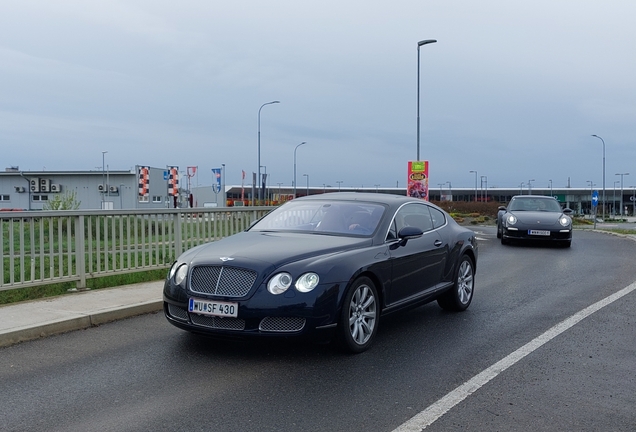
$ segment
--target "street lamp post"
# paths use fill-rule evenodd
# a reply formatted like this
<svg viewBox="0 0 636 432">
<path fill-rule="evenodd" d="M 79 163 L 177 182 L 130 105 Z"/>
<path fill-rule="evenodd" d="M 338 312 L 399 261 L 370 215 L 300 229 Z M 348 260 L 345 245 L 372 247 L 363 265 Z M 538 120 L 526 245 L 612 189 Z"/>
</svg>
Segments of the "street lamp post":
<svg viewBox="0 0 636 432">
<path fill-rule="evenodd" d="M 629 173 L 616 173 L 615 175 L 622 177 L 620 181 L 621 185 L 620 204 L 620 213 L 619 213 L 622 217 L 624 209 L 623 206 L 623 178 L 625 175 L 629 175 Z"/>
<path fill-rule="evenodd" d="M 605 218 L 605 143 L 603 139 L 599 136 L 595 134 L 594 134 L 590 136 L 592 136 L 598 138 L 602 141 L 603 147 L 602 168 L 602 175 L 603 177 L 602 182 L 603 190 L 602 203 L 603 207 L 602 209 L 602 213 L 603 221 Z"/>
<path fill-rule="evenodd" d="M 621 182 L 617 180 L 615 180 L 613 186 L 613 194 L 612 209 L 613 217 L 617 216 L 616 215 L 615 207 L 616 205 L 616 196 L 615 198 L 616 192 L 616 184 Z"/>
<path fill-rule="evenodd" d="M 227 199 L 225 187 L 225 164 L 221 164 L 222 168 L 222 193 L 223 203 L 223 207 L 226 207 L 227 205 Z"/>
<path fill-rule="evenodd" d="M 264 195 L 265 205 L 267 205 L 268 196 L 267 183 L 267 167 L 265 166 L 261 166 L 259 167 L 264 168 L 264 171 L 265 181 L 260 183 L 262 184 L 258 186 L 260 187 L 261 185 L 264 186 Z"/>
<path fill-rule="evenodd" d="M 521 182 L 520 185 L 520 195 L 523 195 L 523 190 L 524 182 Z"/>
<path fill-rule="evenodd" d="M 280 101 L 272 101 L 264 104 L 259 108 L 258 113 L 258 159 L 257 163 L 258 167 L 258 173 L 257 182 L 259 185 L 259 193 L 258 191 L 259 200 L 262 199 L 260 183 L 261 183 L 261 174 L 260 170 L 261 162 L 261 148 L 260 139 L 261 135 L 260 126 L 261 111 L 263 107 L 267 105 L 280 103 Z"/>
<path fill-rule="evenodd" d="M 482 202 L 487 202 L 487 176 L 480 176 L 480 184 L 481 196 Z M 485 184 L 485 190 L 484 187 L 484 182 Z"/>
<path fill-rule="evenodd" d="M 338 190 L 340 193 L 341 189 L 341 184 L 344 182 L 342 181 L 336 181 L 337 184 L 338 182 Z"/>
<path fill-rule="evenodd" d="M 453 200 L 452 195 L 452 186 L 450 181 L 447 181 L 447 183 L 449 186 L 450 201 L 452 201 Z"/>
<path fill-rule="evenodd" d="M 593 187 L 594 185 L 592 181 L 588 180 L 589 181 L 585 181 L 590 184 L 590 214 L 594 220 L 595 222 L 595 215 L 593 215 L 593 192 Z"/>
<path fill-rule="evenodd" d="M 306 142 L 302 142 L 295 147 L 294 152 L 294 157 L 293 176 L 294 174 L 293 183 L 293 197 L 296 198 L 296 152 L 298 148 L 299 147 L 305 144 L 307 144 Z"/>
<path fill-rule="evenodd" d="M 478 174 L 476 170 L 471 170 L 470 173 L 474 173 L 475 175 L 475 202 L 477 202 L 477 180 Z"/>
<path fill-rule="evenodd" d="M 420 47 L 427 44 L 436 43 L 437 40 L 430 39 L 428 40 L 423 40 L 418 42 L 417 47 L 417 161 L 421 160 L 420 159 Z"/>
<path fill-rule="evenodd" d="M 440 201 L 442 201 L 443 187 L 444 183 L 439 183 L 438 185 L 440 188 Z"/>
<path fill-rule="evenodd" d="M 302 175 L 306 177 L 306 196 L 309 196 L 309 176 L 308 174 L 304 174 Z"/>
<path fill-rule="evenodd" d="M 102 179 L 103 188 L 107 188 L 105 177 L 105 154 L 109 152 L 107 151 L 102 151 L 102 160 L 103 158 L 102 167 L 102 173 L 103 181 Z M 102 210 L 104 209 L 105 205 L 104 203 L 105 199 L 105 192 L 106 191 L 102 190 Z"/>
<path fill-rule="evenodd" d="M 532 195 L 532 187 L 531 182 L 535 181 L 534 179 L 530 179 L 529 181 L 528 179 L 528 187 L 529 195 Z"/>
<path fill-rule="evenodd" d="M 549 183 L 550 191 L 550 195 L 552 198 L 553 194 L 553 182 L 550 178 Z"/>
</svg>

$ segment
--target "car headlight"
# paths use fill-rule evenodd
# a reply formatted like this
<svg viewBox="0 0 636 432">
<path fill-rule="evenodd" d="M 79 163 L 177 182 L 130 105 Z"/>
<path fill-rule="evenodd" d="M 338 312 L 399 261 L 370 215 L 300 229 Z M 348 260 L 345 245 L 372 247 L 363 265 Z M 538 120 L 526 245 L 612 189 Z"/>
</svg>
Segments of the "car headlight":
<svg viewBox="0 0 636 432">
<path fill-rule="evenodd" d="M 174 273 L 174 278 L 175 284 L 182 286 L 183 283 L 186 279 L 188 271 L 188 265 L 186 264 L 181 264 Z"/>
<path fill-rule="evenodd" d="M 571 220 L 569 217 L 565 216 L 561 216 L 559 220 L 560 224 L 565 227 L 569 226 L 571 224 Z"/>
<path fill-rule="evenodd" d="M 314 289 L 318 285 L 319 281 L 319 276 L 315 273 L 305 273 L 298 279 L 294 287 L 300 292 L 306 293 Z"/>
<path fill-rule="evenodd" d="M 292 278 L 290 274 L 285 272 L 283 272 L 275 275 L 270 279 L 267 285 L 267 290 L 271 293 L 275 295 L 282 294 L 290 287 L 292 282 Z"/>
<path fill-rule="evenodd" d="M 175 273 L 178 266 L 178 262 L 176 261 L 175 261 L 170 268 L 169 271 L 168 279 L 172 279 Z"/>
<path fill-rule="evenodd" d="M 515 216 L 511 214 L 507 216 L 506 220 L 508 224 L 512 225 L 516 224 L 517 220 L 516 216 Z"/>
</svg>

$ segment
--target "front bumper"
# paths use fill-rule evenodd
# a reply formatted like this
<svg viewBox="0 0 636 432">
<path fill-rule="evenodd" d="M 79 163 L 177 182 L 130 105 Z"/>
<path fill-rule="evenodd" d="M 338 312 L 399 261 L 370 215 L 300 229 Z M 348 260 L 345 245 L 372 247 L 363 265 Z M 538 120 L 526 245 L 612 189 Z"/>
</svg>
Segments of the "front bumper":
<svg viewBox="0 0 636 432">
<path fill-rule="evenodd" d="M 509 227 L 503 226 L 502 237 L 507 240 L 519 240 L 542 241 L 554 241 L 556 242 L 571 241 L 572 237 L 572 229 L 553 229 L 547 230 L 543 227 L 539 228 L 535 227 Z M 550 231 L 550 235 L 536 235 L 529 233 L 534 230 Z"/>
<path fill-rule="evenodd" d="M 338 309 L 341 298 L 340 283 L 328 286 L 320 285 L 309 293 L 300 293 L 294 290 L 276 296 L 269 293 L 263 284 L 251 297 L 241 299 L 193 294 L 167 280 L 164 287 L 164 313 L 168 321 L 177 327 L 188 331 L 227 338 L 236 338 L 240 339 L 257 337 L 266 338 L 289 338 L 330 339 L 337 325 Z M 238 303 L 238 316 L 234 318 L 210 316 L 188 312 L 188 300 L 191 297 Z"/>
</svg>

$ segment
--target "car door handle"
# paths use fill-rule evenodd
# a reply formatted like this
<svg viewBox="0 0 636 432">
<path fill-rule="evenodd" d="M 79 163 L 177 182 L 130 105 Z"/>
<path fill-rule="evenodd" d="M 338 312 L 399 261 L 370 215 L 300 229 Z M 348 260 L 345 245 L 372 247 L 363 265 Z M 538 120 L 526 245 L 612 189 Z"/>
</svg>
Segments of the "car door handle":
<svg viewBox="0 0 636 432">
<path fill-rule="evenodd" d="M 441 240 L 436 240 L 434 243 L 435 246 L 438 247 L 442 245 L 443 244 Z"/>
</svg>

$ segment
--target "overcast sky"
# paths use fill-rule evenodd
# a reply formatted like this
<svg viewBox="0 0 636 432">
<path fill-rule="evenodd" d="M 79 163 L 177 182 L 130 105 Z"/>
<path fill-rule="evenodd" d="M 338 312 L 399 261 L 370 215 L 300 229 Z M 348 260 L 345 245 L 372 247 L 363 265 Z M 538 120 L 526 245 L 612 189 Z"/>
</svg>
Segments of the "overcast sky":
<svg viewBox="0 0 636 432">
<path fill-rule="evenodd" d="M 624 186 L 636 185 L 636 3 L 632 0 L 537 0 L 530 2 L 503 0 L 386 1 L 364 0 L 171 1 L 3 0 L 0 4 L 0 138 L 3 168 L 17 165 L 23 170 L 101 170 L 103 150 L 109 170 L 128 170 L 136 165 L 198 167 L 199 175 L 191 181 L 202 186 L 212 182 L 211 169 L 226 164 L 226 184 L 241 184 L 241 170 L 247 171 L 246 185 L 257 168 L 259 108 L 268 101 L 281 101 L 261 109 L 261 162 L 270 176 L 269 185 L 292 185 L 294 150 L 300 142 L 308 142 L 297 150 L 297 187 L 309 185 L 405 187 L 407 162 L 417 158 L 417 41 L 436 38 L 438 42 L 420 48 L 421 160 L 430 160 L 430 185 L 451 182 L 453 187 L 474 187 L 476 174 L 487 176 L 489 187 L 517 187 L 531 179 L 533 188 L 549 186 L 589 187 L 588 179 L 602 188 L 603 148 L 599 135 L 606 143 L 606 189 L 614 188 L 615 173 L 627 173 Z"/>
</svg>

